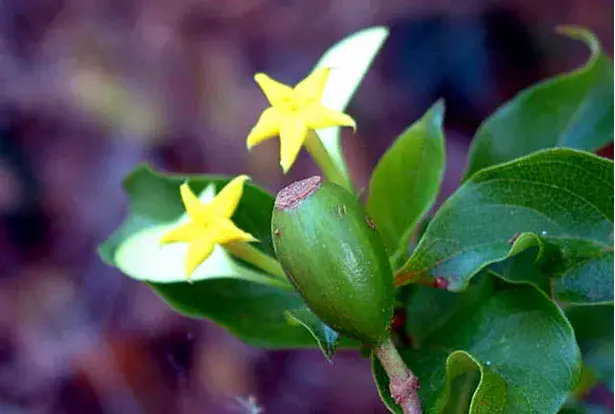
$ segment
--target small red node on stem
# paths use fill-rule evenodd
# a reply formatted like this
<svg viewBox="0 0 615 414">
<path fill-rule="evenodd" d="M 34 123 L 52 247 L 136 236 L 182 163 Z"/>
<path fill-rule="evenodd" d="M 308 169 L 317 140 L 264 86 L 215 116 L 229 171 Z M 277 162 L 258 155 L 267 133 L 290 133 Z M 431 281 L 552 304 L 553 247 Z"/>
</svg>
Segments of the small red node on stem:
<svg viewBox="0 0 615 414">
<path fill-rule="evenodd" d="M 447 289 L 449 284 L 449 281 L 446 279 L 442 277 L 438 276 L 439 277 L 436 277 L 433 283 L 433 287 L 435 288 L 442 289 Z"/>
<path fill-rule="evenodd" d="M 391 322 L 391 328 L 394 330 L 398 330 L 404 328 L 406 324 L 407 318 L 406 309 L 404 308 L 395 308 L 393 318 Z"/>
</svg>

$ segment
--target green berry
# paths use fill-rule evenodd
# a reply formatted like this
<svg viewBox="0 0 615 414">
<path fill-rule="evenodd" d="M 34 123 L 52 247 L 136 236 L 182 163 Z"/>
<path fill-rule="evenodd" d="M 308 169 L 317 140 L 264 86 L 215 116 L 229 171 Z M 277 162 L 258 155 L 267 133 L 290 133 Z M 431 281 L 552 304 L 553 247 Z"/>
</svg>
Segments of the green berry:
<svg viewBox="0 0 615 414">
<path fill-rule="evenodd" d="M 355 197 L 337 184 L 322 181 L 320 177 L 313 177 L 292 184 L 280 191 L 276 198 L 272 221 L 272 233 L 276 253 L 287 275 L 313 312 L 328 325 L 345 336 L 370 344 L 379 343 L 388 336 L 388 329 L 392 315 L 394 297 L 392 272 L 386 251 L 374 224 Z"/>
</svg>

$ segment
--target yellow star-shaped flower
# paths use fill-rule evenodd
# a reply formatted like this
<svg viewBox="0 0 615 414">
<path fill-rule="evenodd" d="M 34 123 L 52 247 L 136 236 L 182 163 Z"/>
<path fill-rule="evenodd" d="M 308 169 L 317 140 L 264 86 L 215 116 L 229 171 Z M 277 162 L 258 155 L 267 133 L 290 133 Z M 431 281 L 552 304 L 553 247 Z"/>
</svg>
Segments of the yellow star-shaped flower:
<svg viewBox="0 0 615 414">
<path fill-rule="evenodd" d="M 187 278 L 204 261 L 210 256 L 216 244 L 222 245 L 233 242 L 251 242 L 256 240 L 252 235 L 237 228 L 231 219 L 241 198 L 245 181 L 250 178 L 245 175 L 237 177 L 227 184 L 209 203 L 203 204 L 190 189 L 187 183 L 182 184 L 180 188 L 181 197 L 190 221 L 166 233 L 161 239 L 160 243 L 185 242 L 189 243 L 188 253 L 185 264 L 185 270 Z"/>
<path fill-rule="evenodd" d="M 247 138 L 247 144 L 248 150 L 266 140 L 279 135 L 280 139 L 280 165 L 285 173 L 289 170 L 296 158 L 308 135 L 309 130 L 313 130 L 336 126 L 348 126 L 356 128 L 355 122 L 349 115 L 327 108 L 320 103 L 324 88 L 329 76 L 330 68 L 321 68 L 315 70 L 306 78 L 292 88 L 277 81 L 262 73 L 255 75 L 255 80 L 263 91 L 271 106 L 265 110 Z"/>
</svg>

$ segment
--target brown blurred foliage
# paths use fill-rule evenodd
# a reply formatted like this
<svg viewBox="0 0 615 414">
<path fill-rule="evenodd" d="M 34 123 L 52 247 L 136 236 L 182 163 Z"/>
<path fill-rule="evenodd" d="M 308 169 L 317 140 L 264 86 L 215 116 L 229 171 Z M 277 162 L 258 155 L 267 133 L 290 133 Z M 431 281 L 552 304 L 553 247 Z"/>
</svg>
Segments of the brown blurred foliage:
<svg viewBox="0 0 615 414">
<path fill-rule="evenodd" d="M 348 110 L 358 121 L 358 134 L 344 133 L 343 140 L 354 179 L 363 187 L 376 160 L 395 137 L 440 95 L 447 100 L 448 169 L 441 199 L 458 185 L 470 139 L 480 121 L 515 92 L 538 80 L 581 64 L 588 54 L 581 46 L 552 33 L 558 24 L 583 24 L 599 34 L 607 51 L 612 53 L 613 3 L 599 0 L 403 1 L 347 0 L 230 0 L 4 0 L 0 10 L 0 413 L 255 413 L 385 413 L 370 377 L 369 364 L 355 352 L 341 352 L 330 366 L 316 350 L 266 352 L 243 344 L 215 325 L 175 315 L 152 291 L 102 264 L 94 249 L 119 223 L 127 206 L 120 181 L 136 164 L 146 161 L 170 172 L 245 174 L 273 189 L 315 171 L 304 153 L 290 175 L 283 177 L 277 164 L 277 143 L 273 141 L 246 153 L 244 138 L 266 103 L 251 77 L 260 70 L 291 84 L 302 78 L 326 48 L 349 33 L 380 23 L 391 27 L 391 35 Z"/>
</svg>

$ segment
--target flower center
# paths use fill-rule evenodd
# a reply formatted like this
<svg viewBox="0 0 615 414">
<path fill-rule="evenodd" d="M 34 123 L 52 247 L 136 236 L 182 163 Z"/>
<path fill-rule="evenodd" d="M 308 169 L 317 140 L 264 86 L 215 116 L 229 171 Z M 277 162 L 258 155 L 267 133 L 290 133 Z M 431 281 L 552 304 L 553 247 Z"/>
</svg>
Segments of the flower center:
<svg viewBox="0 0 615 414">
<path fill-rule="evenodd" d="M 286 98 L 282 101 L 280 105 L 282 110 L 294 113 L 298 112 L 308 104 L 308 101 L 301 99 L 296 98 L 291 96 L 291 97 Z"/>
</svg>

